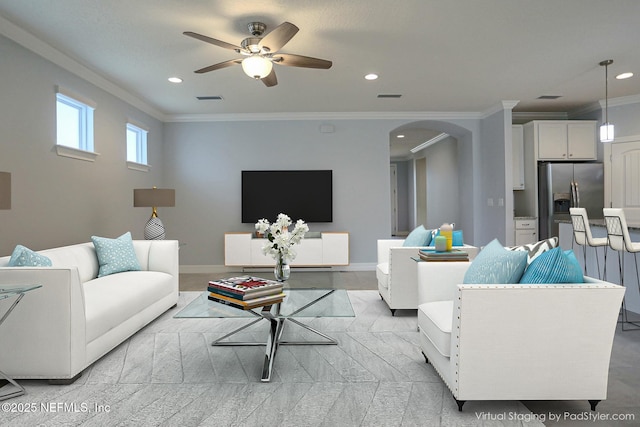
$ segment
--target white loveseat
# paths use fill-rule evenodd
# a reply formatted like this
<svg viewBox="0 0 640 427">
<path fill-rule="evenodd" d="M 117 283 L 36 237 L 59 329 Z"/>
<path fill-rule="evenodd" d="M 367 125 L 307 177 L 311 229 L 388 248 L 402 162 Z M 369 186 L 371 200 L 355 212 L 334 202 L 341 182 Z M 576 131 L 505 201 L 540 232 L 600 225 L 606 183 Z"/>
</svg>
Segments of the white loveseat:
<svg viewBox="0 0 640 427">
<path fill-rule="evenodd" d="M 94 245 L 86 243 L 38 251 L 53 261 L 51 267 L 8 267 L 9 257 L 0 258 L 0 286 L 28 284 L 42 284 L 41 288 L 28 292 L 4 323 L 0 327 L 0 370 L 16 379 L 47 379 L 53 382 L 72 382 L 89 366 L 178 302 L 178 241 L 166 240 L 162 241 L 133 241 L 135 252 L 142 271 L 128 271 L 97 278 L 99 267 Z M 3 314 L 11 301 L 3 300 L 0 305 Z"/>
<path fill-rule="evenodd" d="M 394 315 L 396 309 L 417 309 L 418 290 L 417 285 L 417 262 L 412 258 L 417 258 L 420 249 L 436 249 L 432 247 L 403 247 L 405 239 L 379 239 L 377 243 L 377 258 L 376 275 L 379 293 Z M 478 247 L 466 245 L 454 248 L 463 250 L 469 253 L 469 258 L 473 259 L 478 252 Z"/>
<path fill-rule="evenodd" d="M 585 283 L 576 284 L 524 285 L 515 284 L 495 285 L 462 285 L 465 273 L 471 262 L 436 263 L 426 261 L 418 266 L 419 305 L 418 310 L 419 343 L 426 360 L 434 367 L 451 391 L 461 411 L 466 400 L 589 400 L 593 411 L 599 401 L 606 398 L 610 357 L 617 320 L 625 288 L 585 276 Z"/>
</svg>

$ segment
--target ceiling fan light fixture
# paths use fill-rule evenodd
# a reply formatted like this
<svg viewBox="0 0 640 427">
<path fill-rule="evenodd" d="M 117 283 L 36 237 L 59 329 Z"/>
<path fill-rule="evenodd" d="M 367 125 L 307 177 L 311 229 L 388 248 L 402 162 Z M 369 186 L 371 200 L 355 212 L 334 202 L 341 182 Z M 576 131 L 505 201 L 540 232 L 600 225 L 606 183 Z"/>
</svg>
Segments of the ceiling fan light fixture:
<svg viewBox="0 0 640 427">
<path fill-rule="evenodd" d="M 267 76 L 271 73 L 273 66 L 271 61 L 261 56 L 257 55 L 252 55 L 242 60 L 242 67 L 245 74 L 252 78 L 257 79 L 261 79 Z"/>
</svg>

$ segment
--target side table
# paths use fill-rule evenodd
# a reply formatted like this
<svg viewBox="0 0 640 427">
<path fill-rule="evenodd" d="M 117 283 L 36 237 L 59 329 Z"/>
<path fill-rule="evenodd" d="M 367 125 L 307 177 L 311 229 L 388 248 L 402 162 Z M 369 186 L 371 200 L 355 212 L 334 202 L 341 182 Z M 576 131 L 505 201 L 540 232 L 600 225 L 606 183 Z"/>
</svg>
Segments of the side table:
<svg viewBox="0 0 640 427">
<path fill-rule="evenodd" d="M 20 285 L 16 286 L 6 285 L 8 287 L 0 287 L 0 300 L 16 297 L 13 303 L 0 319 L 0 327 L 5 320 L 6 320 L 17 305 L 27 292 L 40 288 L 43 285 L 36 284 L 32 285 Z M 0 400 L 3 400 L 19 396 L 25 394 L 25 389 L 14 380 L 0 370 L 0 378 L 9 382 L 0 388 Z"/>
</svg>

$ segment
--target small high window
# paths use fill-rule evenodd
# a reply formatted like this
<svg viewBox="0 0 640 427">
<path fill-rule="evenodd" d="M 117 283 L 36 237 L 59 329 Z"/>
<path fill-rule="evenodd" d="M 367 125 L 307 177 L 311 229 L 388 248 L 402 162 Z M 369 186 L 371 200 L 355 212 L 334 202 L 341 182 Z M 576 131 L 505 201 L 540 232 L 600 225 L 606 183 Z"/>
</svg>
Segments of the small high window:
<svg viewBox="0 0 640 427">
<path fill-rule="evenodd" d="M 128 162 L 133 162 L 145 165 L 148 165 L 147 156 L 147 137 L 148 131 L 137 125 L 131 123 L 127 123 L 126 128 L 127 159 Z"/>
<path fill-rule="evenodd" d="M 94 133 L 93 118 L 95 105 L 92 101 L 84 99 L 59 87 L 56 96 L 56 140 L 57 150 L 59 155 L 93 161 L 97 153 L 94 152 Z"/>
</svg>

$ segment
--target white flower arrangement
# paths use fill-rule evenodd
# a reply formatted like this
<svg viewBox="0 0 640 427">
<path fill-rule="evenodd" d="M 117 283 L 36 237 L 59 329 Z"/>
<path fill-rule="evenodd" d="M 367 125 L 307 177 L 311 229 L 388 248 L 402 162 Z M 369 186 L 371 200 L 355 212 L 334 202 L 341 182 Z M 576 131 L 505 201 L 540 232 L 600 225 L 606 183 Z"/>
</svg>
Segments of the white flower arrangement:
<svg viewBox="0 0 640 427">
<path fill-rule="evenodd" d="M 306 223 L 302 220 L 297 220 L 292 231 L 289 231 L 292 221 L 290 217 L 280 212 L 275 222 L 271 224 L 265 219 L 260 219 L 255 225 L 256 230 L 260 233 L 264 233 L 268 241 L 262 248 L 265 255 L 270 255 L 277 261 L 288 263 L 296 257 L 296 253 L 293 249 L 292 246 L 301 242 L 305 234 L 309 229 Z"/>
</svg>

